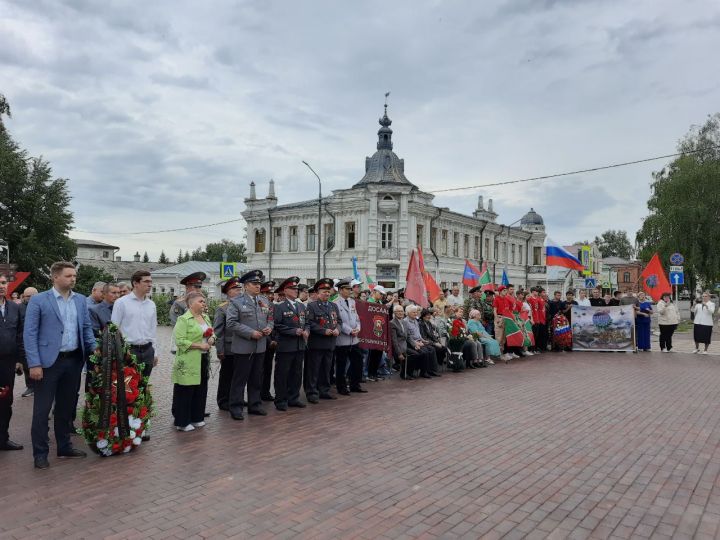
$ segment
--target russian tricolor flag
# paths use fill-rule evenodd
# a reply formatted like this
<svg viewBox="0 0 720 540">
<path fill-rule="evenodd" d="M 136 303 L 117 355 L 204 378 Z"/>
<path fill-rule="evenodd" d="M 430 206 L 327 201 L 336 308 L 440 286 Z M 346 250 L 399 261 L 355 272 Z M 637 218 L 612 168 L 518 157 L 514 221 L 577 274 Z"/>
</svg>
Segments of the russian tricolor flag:
<svg viewBox="0 0 720 540">
<path fill-rule="evenodd" d="M 562 247 L 547 239 L 546 254 L 546 266 L 556 266 L 581 271 L 585 270 L 585 268 L 578 258 L 575 257 Z"/>
</svg>

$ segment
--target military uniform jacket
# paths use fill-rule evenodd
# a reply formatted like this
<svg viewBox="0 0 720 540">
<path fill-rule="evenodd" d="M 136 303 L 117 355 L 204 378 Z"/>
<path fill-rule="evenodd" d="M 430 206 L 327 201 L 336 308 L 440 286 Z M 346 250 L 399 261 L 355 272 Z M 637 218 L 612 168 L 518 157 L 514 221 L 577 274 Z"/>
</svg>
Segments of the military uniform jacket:
<svg viewBox="0 0 720 540">
<path fill-rule="evenodd" d="M 356 328 L 360 328 L 360 320 L 356 309 L 355 300 L 349 297 L 347 303 L 342 297 L 338 297 L 334 302 L 337 306 L 340 317 L 340 333 L 336 340 L 336 346 L 349 346 L 359 343 L 359 337 L 351 335 L 351 331 Z"/>
<path fill-rule="evenodd" d="M 174 301 L 170 309 L 169 314 L 170 321 L 173 327 L 176 323 L 178 318 L 186 312 L 188 308 L 184 295 L 183 297 Z"/>
<path fill-rule="evenodd" d="M 305 305 L 298 301 L 292 303 L 287 300 L 274 305 L 274 328 L 275 338 L 277 342 L 277 352 L 293 352 L 305 349 L 306 345 L 304 337 L 297 335 L 297 329 L 307 330 L 308 326 L 306 319 L 306 309 Z"/>
<path fill-rule="evenodd" d="M 246 293 L 230 300 L 226 313 L 226 339 L 230 338 L 230 353 L 238 354 L 264 353 L 268 341 L 266 337 L 256 340 L 251 337 L 254 330 L 261 331 L 267 327 L 273 328 L 273 307 L 264 296 L 258 295 L 255 299 Z"/>
<path fill-rule="evenodd" d="M 326 329 L 332 330 L 339 329 L 340 320 L 340 316 L 337 305 L 332 302 L 324 302 L 316 301 L 308 304 L 306 314 L 310 332 L 310 336 L 308 346 L 310 349 L 323 350 L 334 350 L 336 343 L 336 336 L 325 336 Z"/>
<path fill-rule="evenodd" d="M 478 310 L 482 314 L 484 314 L 483 307 L 483 303 L 481 299 L 477 299 L 470 297 L 465 301 L 464 306 L 464 319 L 469 321 L 469 315 L 471 310 Z"/>
<path fill-rule="evenodd" d="M 232 335 L 226 331 L 227 315 L 227 309 L 230 303 L 229 300 L 222 303 L 216 308 L 213 323 L 213 329 L 216 337 L 216 341 L 215 345 L 217 354 L 231 354 Z"/>
</svg>

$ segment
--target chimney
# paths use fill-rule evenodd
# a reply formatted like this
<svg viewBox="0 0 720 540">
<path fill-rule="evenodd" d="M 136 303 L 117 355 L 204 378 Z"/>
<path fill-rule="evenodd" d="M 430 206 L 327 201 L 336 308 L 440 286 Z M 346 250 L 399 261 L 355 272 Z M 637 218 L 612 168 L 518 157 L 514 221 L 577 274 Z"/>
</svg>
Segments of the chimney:
<svg viewBox="0 0 720 540">
<path fill-rule="evenodd" d="M 134 262 L 140 262 L 141 258 L 139 252 L 136 252 L 135 256 L 134 254 Z"/>
<path fill-rule="evenodd" d="M 274 181 L 272 178 L 269 183 L 269 190 L 267 198 L 270 199 L 276 199 L 275 190 L 275 186 Z"/>
<path fill-rule="evenodd" d="M 477 209 L 480 210 L 484 210 L 484 203 L 483 196 L 481 195 L 479 196 L 478 197 L 478 202 Z"/>
<path fill-rule="evenodd" d="M 115 259 L 116 262 L 120 262 L 122 260 L 121 256 L 116 256 Z"/>
<path fill-rule="evenodd" d="M 493 200 L 491 199 L 489 199 L 488 204 L 488 212 L 493 213 Z"/>
<path fill-rule="evenodd" d="M 250 184 L 250 195 L 249 199 L 254 200 L 256 199 L 256 195 L 255 184 L 253 180 Z"/>
</svg>

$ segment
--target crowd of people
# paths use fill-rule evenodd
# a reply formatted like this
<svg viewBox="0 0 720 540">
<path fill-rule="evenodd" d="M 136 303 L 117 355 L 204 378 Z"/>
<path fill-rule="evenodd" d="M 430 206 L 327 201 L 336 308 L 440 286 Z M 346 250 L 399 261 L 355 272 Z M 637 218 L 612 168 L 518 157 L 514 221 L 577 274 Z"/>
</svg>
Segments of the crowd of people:
<svg viewBox="0 0 720 540">
<path fill-rule="evenodd" d="M 172 413 L 177 431 L 188 432 L 205 426 L 212 348 L 220 363 L 216 400 L 218 408 L 240 422 L 245 414 L 266 416 L 265 402 L 271 402 L 279 412 L 367 391 L 364 385 L 396 374 L 404 380 L 441 378 L 443 371 L 471 370 L 551 351 L 564 351 L 572 348 L 572 306 L 632 306 L 636 319 L 636 342 L 639 350 L 650 350 L 650 318 L 655 308 L 659 317 L 661 351 L 672 351 L 672 336 L 679 322 L 679 312 L 670 295 L 663 295 L 656 306 L 643 293 L 604 295 L 596 288 L 588 298 L 585 291 L 554 292 L 552 299 L 539 285 L 527 291 L 512 285 L 469 289 L 469 298 L 463 299 L 458 286 L 444 292 L 443 296 L 425 308 L 404 297 L 404 290 L 389 291 L 379 285 L 364 291 L 360 280 L 320 278 L 311 288 L 293 276 L 279 283 L 267 280 L 259 269 L 225 281 L 221 288 L 226 300 L 216 308 L 213 320 L 209 319 L 207 298 L 202 291 L 205 274 L 198 272 L 182 279 L 186 292 L 171 305 L 173 367 L 171 378 L 173 385 Z M 15 375 L 24 374 L 27 387 L 22 396 L 34 396 L 31 434 L 35 467 L 42 469 L 49 467 L 49 417 L 52 409 L 57 457 L 80 458 L 87 454 L 72 445 L 83 368 L 97 348 L 97 339 L 109 324 L 115 325 L 148 378 L 157 364 L 157 307 L 150 297 L 152 278 L 148 271 L 136 271 L 129 286 L 121 283 L 96 283 L 88 298 L 73 291 L 77 274 L 73 263 L 57 262 L 51 268 L 53 287 L 43 292 L 27 287 L 17 303 L 5 297 L 8 277 L 0 274 L 0 365 L 0 450 L 19 450 L 23 447 L 8 438 Z M 358 302 L 369 302 L 387 316 L 384 346 L 372 348 L 361 342 Z M 715 307 L 706 292 L 693 307 L 696 351 L 710 343 Z M 523 338 L 519 342 L 506 335 L 507 320 L 516 322 Z"/>
</svg>

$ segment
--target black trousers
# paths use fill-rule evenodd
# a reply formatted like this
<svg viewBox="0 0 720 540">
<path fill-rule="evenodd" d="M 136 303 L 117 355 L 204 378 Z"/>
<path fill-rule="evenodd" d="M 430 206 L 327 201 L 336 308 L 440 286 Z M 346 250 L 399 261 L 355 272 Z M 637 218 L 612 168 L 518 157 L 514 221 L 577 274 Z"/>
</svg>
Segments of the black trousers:
<svg viewBox="0 0 720 540">
<path fill-rule="evenodd" d="M 363 356 L 362 351 L 357 344 L 356 345 L 340 346 L 336 346 L 335 351 L 335 375 L 336 387 L 339 392 L 347 388 L 354 389 L 359 389 L 362 380 Z"/>
<path fill-rule="evenodd" d="M 224 358 L 221 361 L 216 399 L 219 409 L 224 410 L 229 410 L 230 390 L 232 381 L 235 359 L 234 355 L 225 352 Z"/>
<path fill-rule="evenodd" d="M 71 449 L 70 432 L 84 360 L 80 349 L 67 353 L 61 353 L 52 366 L 48 368 L 43 368 L 43 378 L 35 384 L 31 433 L 34 457 L 47 457 L 49 450 L 49 417 L 54 401 L 55 405 L 54 420 L 54 429 L 58 452 L 66 451 Z"/>
<path fill-rule="evenodd" d="M 201 356 L 201 381 L 199 385 L 184 385 L 174 384 L 173 389 L 172 410 L 174 417 L 174 426 L 184 427 L 191 423 L 198 423 L 204 421 L 204 413 L 206 405 L 209 373 L 209 362 L 207 353 Z"/>
<path fill-rule="evenodd" d="M 265 352 L 263 363 L 262 386 L 262 397 L 270 395 L 271 383 L 273 371 L 273 360 L 275 356 L 276 347 L 271 348 L 269 342 Z"/>
<path fill-rule="evenodd" d="M 9 437 L 9 425 L 12 415 L 13 394 L 15 375 L 15 367 L 16 359 L 10 356 L 0 355 L 0 389 L 7 387 L 7 392 L 5 396 L 0 398 L 0 445 L 4 445 L 7 441 Z"/>
<path fill-rule="evenodd" d="M 230 411 L 237 414 L 242 412 L 242 406 L 246 385 L 248 396 L 248 410 L 260 409 L 262 403 L 261 398 L 262 374 L 264 353 L 238 354 L 234 355 L 234 367 L 230 390 L 229 406 Z"/>
<path fill-rule="evenodd" d="M 663 350 L 665 349 L 670 350 L 672 349 L 672 337 L 678 325 L 676 323 L 671 325 L 659 325 L 660 335 L 659 339 L 660 349 Z"/>
<path fill-rule="evenodd" d="M 322 395 L 329 395 L 331 385 L 330 381 L 332 364 L 334 351 L 331 349 L 311 349 L 308 353 L 306 376 L 304 383 L 306 397 L 311 398 L 317 398 Z"/>
<path fill-rule="evenodd" d="M 548 338 L 548 333 L 547 324 L 533 324 L 532 329 L 535 342 L 534 350 L 543 351 L 543 352 L 547 350 Z"/>
<path fill-rule="evenodd" d="M 274 401 L 276 405 L 292 403 L 298 403 L 300 400 L 300 391 L 303 375 L 303 364 L 305 349 L 288 352 L 276 352 L 275 360 L 274 383 L 275 396 Z"/>
<path fill-rule="evenodd" d="M 408 348 L 407 351 L 406 358 L 407 366 L 406 364 L 407 374 L 412 376 L 417 370 L 424 374 L 428 369 L 428 355 L 423 352 Z M 404 371 L 400 372 L 404 374 Z"/>
<path fill-rule="evenodd" d="M 377 378 L 378 374 L 379 367 L 382 357 L 383 351 L 381 350 L 370 349 L 368 357 L 368 377 Z"/>
</svg>

